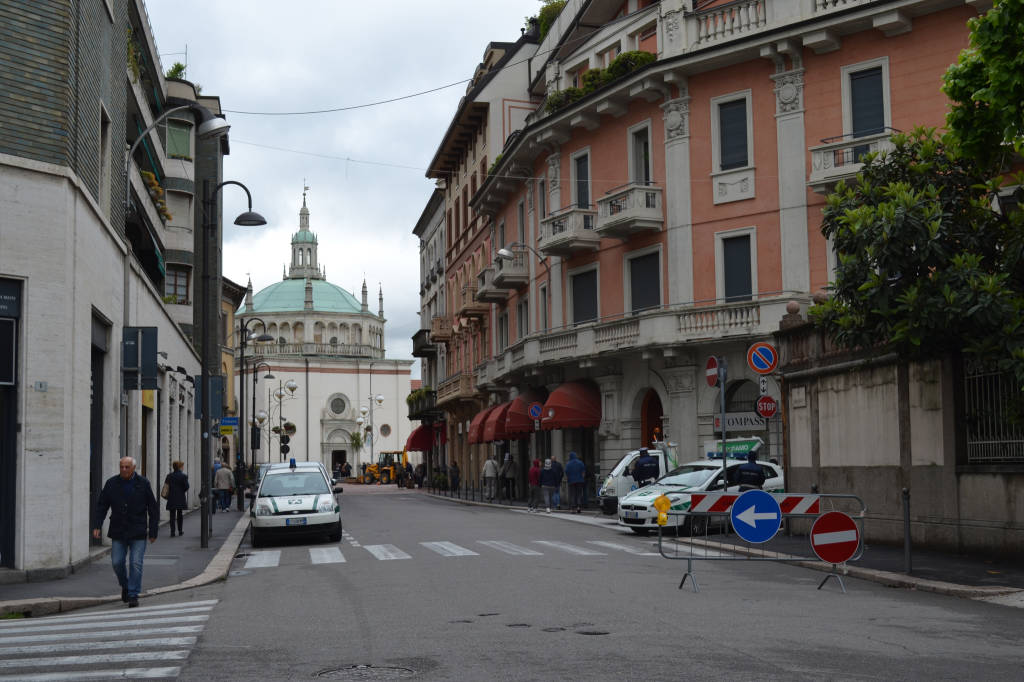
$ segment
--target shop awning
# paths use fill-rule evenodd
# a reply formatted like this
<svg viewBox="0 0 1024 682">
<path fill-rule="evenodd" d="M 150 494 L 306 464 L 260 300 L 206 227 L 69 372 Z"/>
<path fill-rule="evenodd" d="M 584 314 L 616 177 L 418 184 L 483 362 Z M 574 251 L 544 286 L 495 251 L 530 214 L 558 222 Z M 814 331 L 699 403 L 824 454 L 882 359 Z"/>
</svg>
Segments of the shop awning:
<svg viewBox="0 0 1024 682">
<path fill-rule="evenodd" d="M 546 393 L 532 389 L 519 394 L 512 402 L 507 414 L 505 430 L 509 437 L 524 436 L 534 431 L 534 418 L 529 415 L 529 406 L 534 403 L 538 403 L 543 406 Z M 541 416 L 545 415 L 542 410 Z"/>
<path fill-rule="evenodd" d="M 468 433 L 468 443 L 473 444 L 482 443 L 484 421 L 494 408 L 489 408 L 480 412 L 472 419 Z"/>
<path fill-rule="evenodd" d="M 447 444 L 447 430 L 445 421 L 434 422 L 433 429 L 436 436 L 436 443 L 440 446 Z"/>
<path fill-rule="evenodd" d="M 553 391 L 543 406 L 542 429 L 547 430 L 573 428 L 597 428 L 601 420 L 601 403 L 599 389 L 589 381 L 572 381 L 563 384 Z"/>
<path fill-rule="evenodd" d="M 432 449 L 434 438 L 434 429 L 429 425 L 420 425 L 415 428 L 408 437 L 405 448 L 408 451 L 415 451 L 426 452 Z"/>
<path fill-rule="evenodd" d="M 507 402 L 497 406 L 492 409 L 485 420 L 484 424 L 482 442 L 490 442 L 506 440 L 507 436 L 505 427 L 506 417 L 512 402 Z"/>
</svg>

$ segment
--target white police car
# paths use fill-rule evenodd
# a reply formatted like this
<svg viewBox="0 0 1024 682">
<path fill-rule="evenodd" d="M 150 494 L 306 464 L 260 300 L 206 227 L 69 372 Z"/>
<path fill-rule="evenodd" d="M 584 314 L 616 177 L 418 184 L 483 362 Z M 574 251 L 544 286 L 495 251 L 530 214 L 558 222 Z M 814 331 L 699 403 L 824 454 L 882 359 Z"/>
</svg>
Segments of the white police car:
<svg viewBox="0 0 1024 682">
<path fill-rule="evenodd" d="M 723 489 L 721 473 L 722 469 L 721 459 L 705 459 L 690 462 L 677 467 L 650 485 L 639 488 L 620 498 L 618 506 L 618 523 L 638 534 L 645 535 L 658 528 L 657 521 L 658 512 L 653 505 L 654 500 L 663 493 L 667 496 L 672 504 L 665 529 L 696 535 L 705 534 L 710 516 L 704 515 L 690 515 L 685 513 L 690 507 L 690 493 Z M 767 492 L 784 492 L 784 474 L 781 466 L 773 463 L 759 461 L 766 478 L 763 488 Z M 726 463 L 726 474 L 733 481 L 735 470 L 747 460 L 729 458 Z M 729 485 L 727 491 L 739 491 L 738 485 Z"/>
<path fill-rule="evenodd" d="M 263 475 L 257 488 L 250 511 L 250 539 L 253 547 L 262 546 L 270 535 L 283 536 L 326 534 L 332 542 L 340 541 L 342 532 L 341 509 L 335 494 L 342 492 L 326 474 L 323 465 L 315 462 L 299 463 L 292 459 L 287 466 L 271 466 Z"/>
</svg>

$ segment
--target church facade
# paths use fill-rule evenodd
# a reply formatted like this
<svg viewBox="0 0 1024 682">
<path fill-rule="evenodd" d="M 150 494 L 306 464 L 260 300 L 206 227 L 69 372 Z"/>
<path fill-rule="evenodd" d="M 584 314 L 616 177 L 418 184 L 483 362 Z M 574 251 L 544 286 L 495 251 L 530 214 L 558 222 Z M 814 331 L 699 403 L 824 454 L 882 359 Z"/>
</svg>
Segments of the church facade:
<svg viewBox="0 0 1024 682">
<path fill-rule="evenodd" d="M 317 236 L 309 230 L 309 214 L 304 193 L 298 231 L 291 238 L 291 259 L 282 280 L 254 293 L 250 279 L 244 304 L 236 315 L 235 340 L 246 330 L 249 334 L 243 361 L 236 366 L 236 381 L 249 427 L 246 433 L 245 463 L 288 461 L 292 456 L 299 461 L 320 461 L 333 471 L 347 461 L 354 471 L 375 460 L 381 451 L 402 450 L 411 429 L 405 399 L 410 390 L 412 360 L 388 359 L 385 354 L 385 320 L 382 288 L 378 293 L 377 311 L 369 309 L 366 281 L 362 285 L 361 298 L 328 281 L 319 260 Z M 287 443 L 281 444 L 281 435 L 295 428 Z M 253 415 L 258 416 L 256 428 L 252 428 Z M 241 349 L 236 346 L 236 353 L 241 361 Z"/>
</svg>

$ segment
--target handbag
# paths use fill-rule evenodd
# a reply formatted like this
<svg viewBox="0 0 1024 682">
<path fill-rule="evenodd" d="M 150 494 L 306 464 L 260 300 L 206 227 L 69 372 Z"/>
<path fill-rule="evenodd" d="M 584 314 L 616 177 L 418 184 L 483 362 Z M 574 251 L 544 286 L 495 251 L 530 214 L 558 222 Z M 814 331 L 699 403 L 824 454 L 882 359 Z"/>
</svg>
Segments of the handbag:
<svg viewBox="0 0 1024 682">
<path fill-rule="evenodd" d="M 169 482 L 165 481 L 160 491 L 160 497 L 166 500 L 169 496 Z"/>
</svg>

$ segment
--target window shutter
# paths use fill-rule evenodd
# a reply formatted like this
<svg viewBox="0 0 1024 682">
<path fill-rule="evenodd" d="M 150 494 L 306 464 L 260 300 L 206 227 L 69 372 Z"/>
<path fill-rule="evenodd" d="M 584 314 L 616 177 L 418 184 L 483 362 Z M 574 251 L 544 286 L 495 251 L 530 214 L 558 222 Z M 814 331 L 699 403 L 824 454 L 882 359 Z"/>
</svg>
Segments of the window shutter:
<svg viewBox="0 0 1024 682">
<path fill-rule="evenodd" d="M 573 322 L 577 324 L 592 321 L 597 318 L 597 270 L 592 270 L 572 276 Z"/>
<path fill-rule="evenodd" d="M 629 263 L 631 310 L 635 312 L 660 305 L 660 285 L 659 254 L 656 252 L 631 259 Z"/>
<path fill-rule="evenodd" d="M 747 154 L 748 150 L 746 111 L 746 100 L 742 99 L 719 104 L 720 123 L 719 127 L 720 139 L 720 170 L 726 170 L 748 166 Z"/>
<path fill-rule="evenodd" d="M 588 208 L 590 204 L 589 179 L 588 170 L 588 155 L 583 155 L 575 158 L 576 172 L 576 184 L 577 206 L 580 208 Z"/>
<path fill-rule="evenodd" d="M 884 107 L 882 89 L 882 70 L 880 66 L 850 74 L 851 112 L 852 133 L 854 137 L 858 137 L 880 133 L 884 128 Z"/>
<path fill-rule="evenodd" d="M 751 300 L 752 290 L 751 263 L 750 258 L 750 235 L 741 236 L 723 239 L 723 258 L 725 293 L 726 302 Z"/>
</svg>

